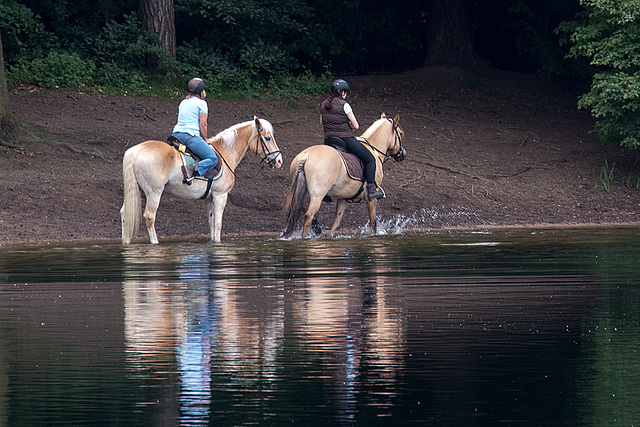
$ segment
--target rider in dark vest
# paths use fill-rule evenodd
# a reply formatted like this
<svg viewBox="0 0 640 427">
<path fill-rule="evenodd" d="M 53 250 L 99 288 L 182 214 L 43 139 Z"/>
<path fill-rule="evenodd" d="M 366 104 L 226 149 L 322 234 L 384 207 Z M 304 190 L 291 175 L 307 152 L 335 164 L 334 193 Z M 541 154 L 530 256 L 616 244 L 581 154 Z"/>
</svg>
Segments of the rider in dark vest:
<svg viewBox="0 0 640 427">
<path fill-rule="evenodd" d="M 367 182 L 367 191 L 369 200 L 374 200 L 383 197 L 384 193 L 378 190 L 375 180 L 376 163 L 373 154 L 366 148 L 364 144 L 357 140 L 354 135 L 353 130 L 359 128 L 359 125 L 351 107 L 345 100 L 350 88 L 347 82 L 341 79 L 333 80 L 331 85 L 329 98 L 322 102 L 321 107 L 321 115 L 320 120 L 324 130 L 325 143 L 327 143 L 329 138 L 334 137 L 340 138 L 345 144 L 347 149 L 361 160 L 364 165 L 364 175 Z"/>
</svg>

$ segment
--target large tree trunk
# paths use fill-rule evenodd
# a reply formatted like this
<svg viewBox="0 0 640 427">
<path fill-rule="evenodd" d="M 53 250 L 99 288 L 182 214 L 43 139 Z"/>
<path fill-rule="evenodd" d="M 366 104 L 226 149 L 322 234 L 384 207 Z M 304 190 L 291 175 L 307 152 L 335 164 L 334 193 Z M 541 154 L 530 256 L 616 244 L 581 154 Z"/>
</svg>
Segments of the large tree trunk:
<svg viewBox="0 0 640 427">
<path fill-rule="evenodd" d="M 428 14 L 429 32 L 425 65 L 447 64 L 470 68 L 477 68 L 480 64 L 480 60 L 474 47 L 469 18 L 467 12 L 466 0 L 430 0 L 428 8 Z"/>
<path fill-rule="evenodd" d="M 4 145 L 9 145 L 15 140 L 16 132 L 16 124 L 10 109 L 8 90 L 6 79 L 4 62 L 2 41 L 0 35 L 0 142 Z"/>
<path fill-rule="evenodd" d="M 143 28 L 155 32 L 158 36 L 165 50 L 172 58 L 176 58 L 176 41 L 175 18 L 174 5 L 173 0 L 139 0 L 139 12 Z"/>
</svg>

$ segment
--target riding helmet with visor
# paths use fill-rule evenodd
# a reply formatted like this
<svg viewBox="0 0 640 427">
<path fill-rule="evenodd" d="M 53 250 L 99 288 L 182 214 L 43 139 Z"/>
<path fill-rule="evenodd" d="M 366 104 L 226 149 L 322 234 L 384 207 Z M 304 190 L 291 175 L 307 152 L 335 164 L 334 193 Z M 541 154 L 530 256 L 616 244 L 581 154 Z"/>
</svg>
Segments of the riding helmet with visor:
<svg viewBox="0 0 640 427">
<path fill-rule="evenodd" d="M 341 79 L 335 79 L 331 84 L 330 91 L 336 94 L 340 94 L 343 91 L 348 92 L 350 91 L 350 87 L 348 83 L 345 80 Z"/>
</svg>

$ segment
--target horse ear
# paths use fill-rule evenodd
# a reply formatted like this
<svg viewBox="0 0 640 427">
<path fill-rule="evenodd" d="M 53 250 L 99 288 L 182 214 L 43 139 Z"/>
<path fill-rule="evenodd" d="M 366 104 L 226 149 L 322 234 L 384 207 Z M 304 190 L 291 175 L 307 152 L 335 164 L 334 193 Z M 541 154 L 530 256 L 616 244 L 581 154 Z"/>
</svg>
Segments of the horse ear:
<svg viewBox="0 0 640 427">
<path fill-rule="evenodd" d="M 261 132 L 262 130 L 262 126 L 260 120 L 257 116 L 254 116 L 254 120 L 255 126 L 258 132 Z"/>
<path fill-rule="evenodd" d="M 396 125 L 397 126 L 399 122 L 400 118 L 399 115 L 396 115 L 393 120 L 394 125 Z"/>
<path fill-rule="evenodd" d="M 385 118 L 386 116 L 387 115 L 383 112 L 382 111 L 380 118 Z"/>
</svg>

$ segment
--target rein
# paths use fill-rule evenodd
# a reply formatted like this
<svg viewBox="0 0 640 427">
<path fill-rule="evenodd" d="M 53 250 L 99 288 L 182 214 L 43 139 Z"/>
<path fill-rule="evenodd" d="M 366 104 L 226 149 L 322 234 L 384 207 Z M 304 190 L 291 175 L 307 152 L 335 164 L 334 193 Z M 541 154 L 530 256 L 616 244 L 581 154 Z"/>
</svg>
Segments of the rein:
<svg viewBox="0 0 640 427">
<path fill-rule="evenodd" d="M 263 150 L 264 156 L 260 163 L 264 163 L 266 159 L 266 164 L 273 166 L 275 160 L 274 160 L 281 151 L 277 151 L 271 152 L 268 148 L 266 142 L 263 140 L 266 138 L 261 135 L 262 128 L 256 128 L 257 133 L 256 150 L 256 154 L 258 151 L 258 144 L 261 144 Z M 229 164 L 220 151 L 211 145 L 216 154 L 223 162 L 235 178 L 237 178 L 234 170 Z M 213 181 L 214 180 L 209 179 L 207 184 L 207 188 L 203 196 L 199 199 L 205 199 L 208 197 Z M 264 166 L 260 169 L 263 170 Z"/>
<path fill-rule="evenodd" d="M 389 159 L 395 156 L 395 155 L 390 155 L 385 152 L 383 152 L 374 146 L 365 138 L 359 137 L 362 141 L 374 151 L 383 156 L 384 158 L 383 164 Z M 393 147 L 394 149 L 396 145 L 400 145 L 398 151 L 396 155 L 401 152 L 403 148 L 402 140 L 399 134 L 398 130 L 398 126 L 393 125 L 393 130 L 395 134 L 395 139 Z M 391 123 L 393 123 L 393 120 L 389 118 L 385 118 Z"/>
<path fill-rule="evenodd" d="M 215 151 L 217 155 L 221 158 L 223 162 L 227 167 L 235 178 L 236 177 L 235 172 L 229 165 L 225 158 L 222 155 L 219 150 L 216 149 Z"/>
<path fill-rule="evenodd" d="M 269 166 L 273 166 L 275 160 L 274 160 L 281 151 L 269 151 L 266 143 L 264 140 L 265 137 L 261 135 L 262 128 L 256 129 L 257 133 L 256 146 L 256 153 L 257 155 L 259 144 L 260 144 L 263 150 L 264 156 L 261 160 L 260 163 L 266 162 Z M 216 153 L 222 160 L 227 167 L 231 172 L 235 178 L 236 177 L 234 169 L 230 166 L 226 160 L 222 155 L 219 150 L 215 149 Z"/>
</svg>

